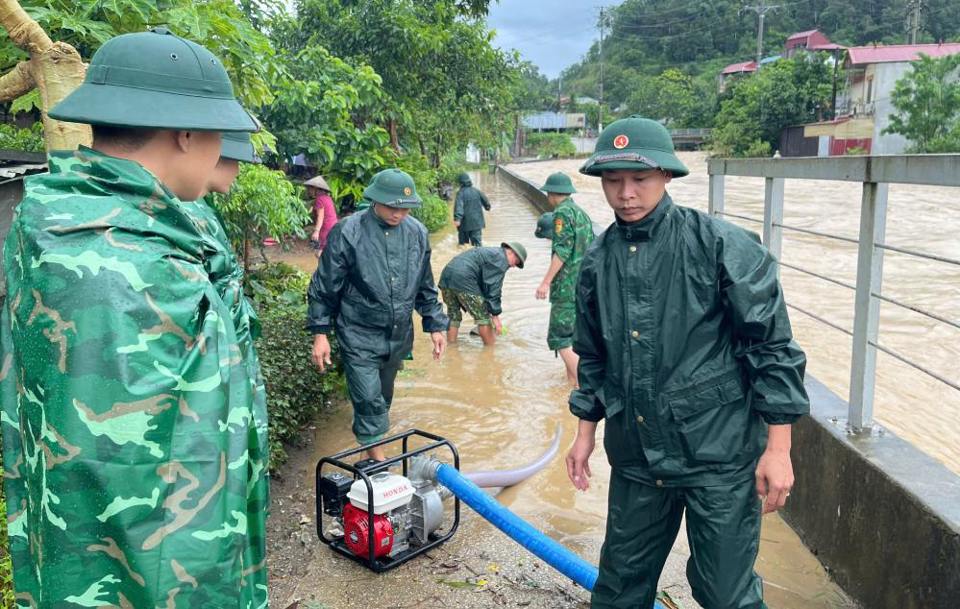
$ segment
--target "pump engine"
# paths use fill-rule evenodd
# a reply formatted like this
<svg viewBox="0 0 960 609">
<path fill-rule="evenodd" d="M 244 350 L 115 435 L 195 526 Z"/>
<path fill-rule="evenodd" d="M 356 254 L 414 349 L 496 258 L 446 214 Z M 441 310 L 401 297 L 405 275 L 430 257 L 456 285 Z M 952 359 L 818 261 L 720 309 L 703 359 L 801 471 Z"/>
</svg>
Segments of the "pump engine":
<svg viewBox="0 0 960 609">
<path fill-rule="evenodd" d="M 445 523 L 444 501 L 451 493 L 414 469 L 405 467 L 406 476 L 390 470 L 391 466 L 397 469 L 432 448 L 449 447 L 458 462 L 455 449 L 443 438 L 415 430 L 387 441 L 402 440 L 405 435 L 424 436 L 435 443 L 407 453 L 405 440 L 402 455 L 384 462 L 364 461 L 350 465 L 341 459 L 363 449 L 357 449 L 322 459 L 317 469 L 318 501 L 317 525 L 320 539 L 337 551 L 377 571 L 387 570 L 450 538 L 459 524 L 459 501 L 455 502 L 452 522 L 447 518 L 446 533 L 440 532 Z M 331 465 L 341 471 L 321 472 L 324 464 Z"/>
</svg>

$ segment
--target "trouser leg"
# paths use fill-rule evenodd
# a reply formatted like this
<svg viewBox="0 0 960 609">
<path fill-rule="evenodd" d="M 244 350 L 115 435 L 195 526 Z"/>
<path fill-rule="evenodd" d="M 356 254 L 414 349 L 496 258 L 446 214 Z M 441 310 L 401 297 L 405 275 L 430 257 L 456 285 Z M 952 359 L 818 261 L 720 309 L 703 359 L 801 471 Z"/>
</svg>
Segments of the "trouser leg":
<svg viewBox="0 0 960 609">
<path fill-rule="evenodd" d="M 682 500 L 679 490 L 653 487 L 628 480 L 614 470 L 611 475 L 606 535 L 601 553 L 598 579 L 593 589 L 591 605 L 592 609 L 653 609 L 659 577 L 677 535 L 682 515 Z"/>
<path fill-rule="evenodd" d="M 346 361 L 344 367 L 349 392 L 354 411 L 353 432 L 359 444 L 366 444 L 381 438 L 389 430 L 389 410 L 393 395 L 395 379 L 399 366 L 392 365 L 381 368 L 378 364 L 358 364 Z"/>
<path fill-rule="evenodd" d="M 475 230 L 470 233 L 470 243 L 475 247 L 482 247 L 482 230 Z"/>
<path fill-rule="evenodd" d="M 761 504 L 756 495 L 754 480 L 749 479 L 743 482 L 727 485 L 685 489 L 686 524 L 691 555 L 687 565 L 687 576 L 695 599 L 706 609 L 760 609 L 764 607 L 763 600 L 762 580 L 753 570 L 758 551 L 760 531 Z"/>
</svg>

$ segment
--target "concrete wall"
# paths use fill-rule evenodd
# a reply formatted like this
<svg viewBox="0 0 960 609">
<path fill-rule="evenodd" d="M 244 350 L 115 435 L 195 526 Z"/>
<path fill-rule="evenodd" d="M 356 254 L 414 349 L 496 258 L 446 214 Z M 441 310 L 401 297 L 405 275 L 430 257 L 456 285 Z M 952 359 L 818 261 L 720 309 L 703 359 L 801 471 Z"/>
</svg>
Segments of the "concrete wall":
<svg viewBox="0 0 960 609">
<path fill-rule="evenodd" d="M 541 212 L 551 211 L 551 207 L 547 201 L 546 194 L 540 190 L 538 185 L 507 169 L 502 166 L 497 166 L 497 174 L 504 179 L 527 199 Z"/>
<path fill-rule="evenodd" d="M 896 82 L 909 72 L 911 64 L 907 62 L 873 64 L 873 101 L 875 108 L 874 121 L 875 129 L 871 154 L 903 154 L 911 142 L 900 134 L 882 134 L 882 131 L 890 125 L 890 116 L 896 113 L 891 98 Z"/>
<path fill-rule="evenodd" d="M 880 428 L 871 434 L 850 435 L 846 429 L 847 403 L 814 379 L 807 379 L 813 412 L 794 427 L 793 452 L 796 480 L 784 517 L 828 569 L 839 585 L 868 609 L 960 609 L 960 477 L 891 432 Z"/>
</svg>

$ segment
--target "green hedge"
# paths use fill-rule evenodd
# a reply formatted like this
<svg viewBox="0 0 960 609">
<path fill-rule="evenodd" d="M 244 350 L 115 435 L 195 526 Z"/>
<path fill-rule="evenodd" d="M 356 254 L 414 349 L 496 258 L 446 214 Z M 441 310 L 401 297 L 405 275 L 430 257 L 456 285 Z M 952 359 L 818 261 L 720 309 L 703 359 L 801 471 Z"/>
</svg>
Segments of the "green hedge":
<svg viewBox="0 0 960 609">
<path fill-rule="evenodd" d="M 5 493 L 1 484 L 0 487 L 0 522 L 0 557 L 0 609 L 14 609 L 16 605 L 13 588 L 12 571 L 12 561 L 8 550 L 9 546 L 7 517 Z M 2 453 L 2 439 L 0 439 L 0 472 L 3 468 Z"/>
<path fill-rule="evenodd" d="M 334 367 L 322 375 L 311 361 L 312 338 L 304 328 L 306 316 L 306 293 L 309 277 L 304 273 L 284 263 L 266 265 L 250 277 L 250 284 L 261 321 L 262 333 L 256 344 L 267 391 L 271 469 L 275 470 L 287 460 L 286 445 L 296 442 L 301 432 L 313 423 L 321 412 L 330 407 L 335 397 L 345 395 L 345 381 L 339 365 L 336 341 L 332 344 Z"/>
<path fill-rule="evenodd" d="M 525 148 L 527 153 L 536 156 L 549 158 L 560 157 L 573 157 L 576 153 L 576 148 L 568 134 L 564 133 L 547 132 L 543 133 L 531 132 L 526 134 L 526 144 Z"/>
<path fill-rule="evenodd" d="M 449 204 L 438 196 L 434 194 L 422 195 L 423 203 L 422 207 L 413 210 L 412 215 L 419 220 L 426 226 L 427 230 L 431 233 L 441 229 L 449 223 L 451 213 Z"/>
</svg>

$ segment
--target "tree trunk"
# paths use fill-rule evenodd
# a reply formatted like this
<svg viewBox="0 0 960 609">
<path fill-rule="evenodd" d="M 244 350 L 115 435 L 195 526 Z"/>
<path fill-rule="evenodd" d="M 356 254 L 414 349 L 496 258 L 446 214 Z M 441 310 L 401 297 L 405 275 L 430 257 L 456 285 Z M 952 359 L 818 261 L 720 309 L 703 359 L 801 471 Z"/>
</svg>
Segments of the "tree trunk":
<svg viewBox="0 0 960 609">
<path fill-rule="evenodd" d="M 400 152 L 397 123 L 395 119 L 391 118 L 388 123 L 388 127 L 390 139 L 390 144 L 396 152 Z"/>
<path fill-rule="evenodd" d="M 10 72 L 0 77 L 0 101 L 10 101 L 27 93 L 35 88 L 39 91 L 41 102 L 41 111 L 47 150 L 74 149 L 80 144 L 89 145 L 92 139 L 91 130 L 87 124 L 67 123 L 50 119 L 47 112 L 82 83 L 86 69 L 78 52 L 71 46 L 62 42 L 53 42 L 46 33 L 22 8 L 17 0 L 0 0 L 0 23 L 7 31 L 10 38 L 16 45 L 30 54 L 30 59 L 19 64 Z"/>
</svg>

